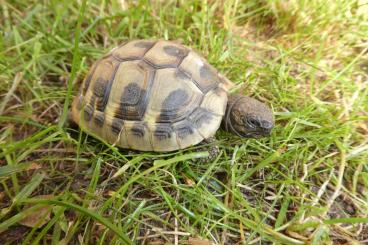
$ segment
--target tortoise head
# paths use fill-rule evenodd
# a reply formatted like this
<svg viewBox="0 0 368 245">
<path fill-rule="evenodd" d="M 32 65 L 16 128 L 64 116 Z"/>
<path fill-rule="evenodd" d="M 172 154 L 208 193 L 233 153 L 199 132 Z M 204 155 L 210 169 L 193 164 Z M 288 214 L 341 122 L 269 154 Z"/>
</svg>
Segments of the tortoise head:
<svg viewBox="0 0 368 245">
<path fill-rule="evenodd" d="M 248 97 L 240 95 L 230 95 L 228 101 L 227 105 L 226 112 L 223 123 L 226 131 L 233 133 L 241 137 L 252 138 L 258 138 L 266 136 L 269 136 L 274 125 L 273 117 L 270 108 L 263 103 L 255 99 Z"/>
</svg>

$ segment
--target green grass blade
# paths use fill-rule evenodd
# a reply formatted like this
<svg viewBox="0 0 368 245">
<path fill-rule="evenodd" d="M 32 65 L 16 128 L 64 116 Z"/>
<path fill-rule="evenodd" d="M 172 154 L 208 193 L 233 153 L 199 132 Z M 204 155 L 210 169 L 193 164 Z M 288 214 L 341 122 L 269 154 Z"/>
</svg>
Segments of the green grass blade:
<svg viewBox="0 0 368 245">
<path fill-rule="evenodd" d="M 42 181 L 45 176 L 45 174 L 41 173 L 42 174 L 37 174 L 33 176 L 29 183 L 15 196 L 13 200 L 13 204 L 17 204 L 23 200 L 29 197 L 36 188 L 40 185 Z"/>
<path fill-rule="evenodd" d="M 115 233 L 116 235 L 120 237 L 121 240 L 127 244 L 133 244 L 133 242 L 129 239 L 127 235 L 125 234 L 107 219 L 103 217 L 99 214 L 94 211 L 88 210 L 88 209 L 78 205 L 64 201 L 51 200 L 39 199 L 30 199 L 22 201 L 28 203 L 33 203 L 45 205 L 53 205 L 60 206 L 72 209 L 86 215 L 96 221 L 105 226 Z"/>
<path fill-rule="evenodd" d="M 0 180 L 3 180 L 11 177 L 12 174 L 15 173 L 23 171 L 28 169 L 32 163 L 25 163 L 21 164 L 11 165 L 1 166 L 0 169 Z"/>
<path fill-rule="evenodd" d="M 368 217 L 347 217 L 345 218 L 340 218 L 324 220 L 323 223 L 326 224 L 330 224 L 328 225 L 335 224 L 343 223 L 352 224 L 359 223 L 363 223 L 367 224 L 368 222 Z"/>
<path fill-rule="evenodd" d="M 72 95 L 73 81 L 75 80 L 80 64 L 80 55 L 79 48 L 81 29 L 81 25 L 84 17 L 86 6 L 86 4 L 87 0 L 83 0 L 79 12 L 78 20 L 77 21 L 77 25 L 75 29 L 74 44 L 73 53 L 72 68 L 70 77 L 68 81 L 67 87 L 67 91 L 63 108 L 63 112 L 60 119 L 59 123 L 59 127 L 63 127 L 67 119 L 67 118 L 70 102 Z"/>
<path fill-rule="evenodd" d="M 162 166 L 171 164 L 184 161 L 190 160 L 192 159 L 205 158 L 209 156 L 209 154 L 206 150 L 205 152 L 198 152 L 186 154 L 178 156 L 165 160 L 161 159 L 159 160 L 155 160 L 153 164 L 154 166 L 158 165 L 162 165 Z"/>
</svg>

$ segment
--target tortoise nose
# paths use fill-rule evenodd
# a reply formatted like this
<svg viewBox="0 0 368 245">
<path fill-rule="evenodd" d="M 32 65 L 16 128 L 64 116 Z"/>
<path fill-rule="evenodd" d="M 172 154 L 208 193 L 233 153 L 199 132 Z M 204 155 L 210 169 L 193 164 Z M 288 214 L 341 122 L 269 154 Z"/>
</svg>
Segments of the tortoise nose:
<svg viewBox="0 0 368 245">
<path fill-rule="evenodd" d="M 262 121 L 261 125 L 262 131 L 263 131 L 265 135 L 269 135 L 271 132 L 274 126 L 274 124 L 267 121 Z"/>
<path fill-rule="evenodd" d="M 272 129 L 274 126 L 274 124 L 268 121 L 261 121 L 260 126 L 264 129 Z"/>
</svg>

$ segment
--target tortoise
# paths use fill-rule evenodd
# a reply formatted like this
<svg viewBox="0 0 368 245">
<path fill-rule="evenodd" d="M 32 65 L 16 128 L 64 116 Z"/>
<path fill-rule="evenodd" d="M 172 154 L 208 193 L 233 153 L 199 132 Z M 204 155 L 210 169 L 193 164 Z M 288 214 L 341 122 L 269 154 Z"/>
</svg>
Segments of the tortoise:
<svg viewBox="0 0 368 245">
<path fill-rule="evenodd" d="M 72 120 L 88 133 L 111 144 L 124 148 L 144 151 L 167 152 L 186 148 L 212 138 L 221 125 L 223 129 L 240 137 L 255 138 L 269 135 L 274 125 L 272 112 L 266 105 L 255 99 L 241 95 L 230 95 L 229 91 L 233 84 L 206 61 L 203 57 L 193 50 L 176 42 L 161 40 L 135 40 L 124 43 L 115 48 L 96 62 L 92 67 L 85 78 L 79 93 L 73 101 L 71 112 Z"/>
</svg>

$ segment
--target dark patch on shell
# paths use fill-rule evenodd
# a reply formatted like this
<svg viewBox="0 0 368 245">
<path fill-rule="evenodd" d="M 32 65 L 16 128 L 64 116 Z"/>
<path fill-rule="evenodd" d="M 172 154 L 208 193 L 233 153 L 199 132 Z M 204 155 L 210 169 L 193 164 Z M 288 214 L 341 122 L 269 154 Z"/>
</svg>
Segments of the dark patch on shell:
<svg viewBox="0 0 368 245">
<path fill-rule="evenodd" d="M 214 89 L 215 94 L 218 96 L 223 96 L 224 93 L 226 93 L 226 91 L 220 87 L 218 87 Z"/>
<path fill-rule="evenodd" d="M 88 105 L 86 105 L 84 109 L 84 120 L 86 121 L 90 121 L 93 115 L 94 109 L 92 106 Z"/>
<path fill-rule="evenodd" d="M 96 96 L 91 96 L 89 105 L 93 107 L 92 105 L 95 105 L 96 100 Z"/>
<path fill-rule="evenodd" d="M 95 84 L 93 89 L 93 93 L 97 98 L 96 109 L 103 112 L 107 104 L 111 88 L 112 82 L 113 81 L 109 81 L 102 78 L 98 78 L 95 82 Z"/>
<path fill-rule="evenodd" d="M 141 88 L 138 84 L 133 82 L 133 83 L 128 84 L 125 88 L 121 97 L 121 101 L 119 109 L 115 112 L 115 116 L 122 119 L 127 120 L 139 120 L 140 118 L 143 114 L 146 104 L 145 100 L 146 94 L 146 90 Z"/>
<path fill-rule="evenodd" d="M 194 133 L 193 129 L 190 123 L 186 121 L 183 121 L 180 125 L 175 128 L 177 135 L 180 139 L 183 139 Z"/>
<path fill-rule="evenodd" d="M 136 43 L 135 42 L 134 46 L 140 48 L 145 48 L 147 49 L 152 47 L 155 43 L 154 41 L 140 41 Z"/>
<path fill-rule="evenodd" d="M 83 93 L 85 95 L 89 87 L 92 77 L 93 73 L 91 71 L 91 75 L 90 73 L 86 78 L 84 82 Z"/>
<path fill-rule="evenodd" d="M 103 98 L 103 95 L 104 97 L 106 91 L 107 85 L 108 82 L 104 79 L 100 77 L 95 81 L 95 82 L 93 90 L 94 95 L 98 97 Z"/>
<path fill-rule="evenodd" d="M 142 138 L 143 136 L 144 138 L 145 132 L 145 126 L 137 123 L 131 128 L 131 132 L 134 136 Z"/>
<path fill-rule="evenodd" d="M 95 114 L 94 119 L 95 124 L 99 127 L 102 127 L 104 123 L 105 118 L 104 114 L 100 113 L 97 114 L 96 112 L 96 116 Z"/>
<path fill-rule="evenodd" d="M 121 102 L 122 104 L 131 105 L 135 105 L 138 103 L 141 96 L 144 91 L 145 93 L 145 90 L 141 89 L 141 87 L 136 83 L 131 83 L 126 86 L 125 88 L 123 94 L 121 98 Z"/>
<path fill-rule="evenodd" d="M 186 56 L 186 52 L 185 50 L 172 45 L 166 45 L 168 46 L 164 46 L 163 49 L 165 53 L 171 56 L 178 57 L 176 58 L 181 59 Z"/>
<path fill-rule="evenodd" d="M 112 130 L 113 134 L 118 135 L 121 131 L 124 124 L 124 121 L 120 119 L 116 118 L 114 118 L 112 122 L 111 128 L 111 132 Z"/>
<path fill-rule="evenodd" d="M 187 101 L 189 96 L 184 89 L 178 89 L 173 91 L 172 91 L 165 99 L 162 104 L 161 111 L 159 118 L 160 121 L 163 121 L 175 119 L 177 116 L 176 110 L 177 111 L 179 107 L 183 106 Z"/>
<path fill-rule="evenodd" d="M 173 130 L 172 129 L 170 126 L 158 125 L 157 125 L 155 130 L 154 133 L 154 137 L 158 139 L 159 140 L 165 140 L 171 138 L 171 134 Z"/>
<path fill-rule="evenodd" d="M 202 127 L 203 124 L 208 124 L 212 122 L 213 116 L 210 111 L 204 108 L 198 107 L 200 108 L 195 109 L 195 110 L 190 116 L 190 121 L 193 123 L 194 127 L 198 128 Z"/>
<path fill-rule="evenodd" d="M 215 81 L 217 80 L 217 76 L 216 75 L 207 64 L 203 64 L 205 65 L 201 66 L 200 71 L 200 77 L 203 79 L 211 81 Z"/>
<path fill-rule="evenodd" d="M 97 66 L 98 66 L 100 61 L 97 61 L 93 66 L 92 70 L 90 71 L 85 79 L 84 83 L 83 84 L 84 86 L 82 90 L 83 90 L 83 94 L 84 96 L 89 88 L 90 84 L 90 83 L 92 79 L 92 78 Z"/>
</svg>

